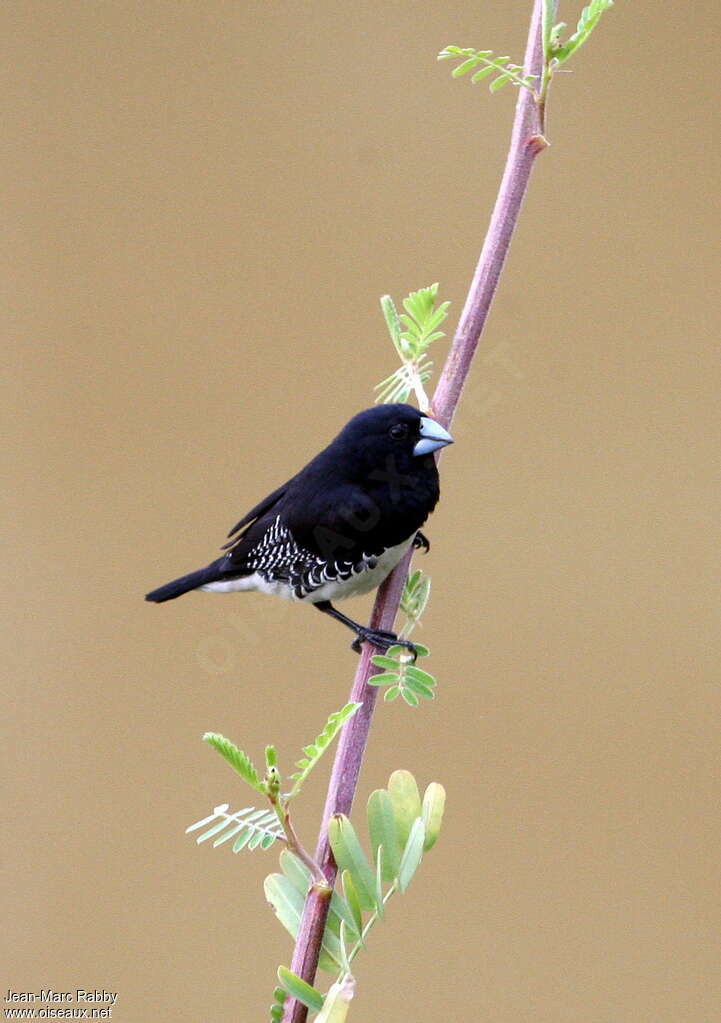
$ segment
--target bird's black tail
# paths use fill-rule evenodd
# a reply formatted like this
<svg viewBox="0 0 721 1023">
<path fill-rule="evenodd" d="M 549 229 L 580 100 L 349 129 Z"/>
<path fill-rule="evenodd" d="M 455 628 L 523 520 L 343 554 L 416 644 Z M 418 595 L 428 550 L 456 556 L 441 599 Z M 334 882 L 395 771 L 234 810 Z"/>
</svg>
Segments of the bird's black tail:
<svg viewBox="0 0 721 1023">
<path fill-rule="evenodd" d="M 217 580 L 218 576 L 217 563 L 211 563 L 210 565 L 172 581 L 146 594 L 145 599 L 152 602 L 161 603 L 178 597 L 207 583 Z"/>
</svg>

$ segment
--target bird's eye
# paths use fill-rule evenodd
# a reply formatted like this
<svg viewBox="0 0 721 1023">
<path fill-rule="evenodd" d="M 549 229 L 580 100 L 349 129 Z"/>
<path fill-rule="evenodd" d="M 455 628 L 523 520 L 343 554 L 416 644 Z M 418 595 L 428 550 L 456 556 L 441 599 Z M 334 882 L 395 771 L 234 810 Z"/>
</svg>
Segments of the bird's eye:
<svg viewBox="0 0 721 1023">
<path fill-rule="evenodd" d="M 405 437 L 408 432 L 408 427 L 404 424 L 396 424 L 391 427 L 389 431 L 390 435 L 393 439 L 401 439 Z"/>
</svg>

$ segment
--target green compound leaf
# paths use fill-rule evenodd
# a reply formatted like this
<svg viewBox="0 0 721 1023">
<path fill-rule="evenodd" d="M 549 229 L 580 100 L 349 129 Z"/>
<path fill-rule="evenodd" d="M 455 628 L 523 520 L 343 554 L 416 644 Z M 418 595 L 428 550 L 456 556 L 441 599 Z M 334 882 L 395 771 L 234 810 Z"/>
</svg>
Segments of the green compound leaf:
<svg viewBox="0 0 721 1023">
<path fill-rule="evenodd" d="M 417 707 L 421 699 L 434 699 L 436 680 L 431 674 L 409 663 L 407 653 L 403 648 L 395 646 L 389 652 L 398 651 L 397 659 L 387 655 L 376 655 L 371 659 L 376 665 L 388 669 L 373 676 L 368 680 L 369 685 L 390 687 L 383 698 L 389 703 L 400 695 L 407 704 Z"/>
<path fill-rule="evenodd" d="M 422 815 L 422 806 L 417 783 L 412 773 L 406 770 L 395 770 L 389 778 L 388 791 L 393 809 L 398 840 L 401 848 L 405 848 L 413 823 L 416 819 Z"/>
<path fill-rule="evenodd" d="M 366 910 L 376 909 L 375 876 L 351 823 L 347 816 L 341 814 L 332 816 L 328 826 L 328 837 L 339 871 L 347 870 L 351 876 L 360 907 Z"/>
<path fill-rule="evenodd" d="M 427 605 L 430 596 L 431 584 L 431 578 L 418 569 L 409 575 L 405 582 L 400 604 L 401 609 L 413 625 L 418 623 Z"/>
<path fill-rule="evenodd" d="M 423 854 L 425 838 L 425 830 L 422 817 L 418 817 L 413 822 L 401 860 L 398 877 L 400 892 L 405 892 L 421 861 Z"/>
<path fill-rule="evenodd" d="M 186 829 L 186 833 L 191 833 L 211 824 L 197 839 L 198 845 L 215 836 L 213 847 L 218 847 L 234 838 L 233 851 L 237 852 L 246 846 L 250 850 L 257 848 L 268 849 L 278 840 L 285 841 L 285 835 L 275 811 L 265 809 L 257 810 L 253 807 L 248 807 L 232 814 L 228 813 L 228 804 L 223 804 L 215 808 L 213 814 L 197 822 Z"/>
<path fill-rule="evenodd" d="M 432 343 L 445 335 L 437 329 L 447 316 L 449 302 L 443 302 L 437 308 L 438 283 L 428 287 L 409 294 L 403 301 L 405 312 L 399 315 L 391 297 L 386 295 L 381 298 L 382 311 L 394 346 L 402 365 L 376 386 L 376 402 L 405 402 L 414 392 L 421 410 L 429 409 L 429 400 L 424 387 L 432 372 L 432 363 L 425 353 Z"/>
<path fill-rule="evenodd" d="M 536 76 L 523 74 L 523 66 L 509 62 L 509 56 L 494 57 L 492 50 L 479 50 L 454 46 L 448 46 L 437 55 L 439 60 L 464 58 L 452 72 L 452 76 L 458 78 L 475 71 L 470 80 L 474 83 L 496 75 L 489 87 L 491 92 L 496 92 L 505 85 L 510 83 L 518 87 L 524 87 L 535 93 Z"/>
<path fill-rule="evenodd" d="M 303 748 L 305 757 L 297 762 L 298 771 L 290 776 L 294 783 L 288 798 L 297 795 L 303 783 L 337 735 L 343 726 L 361 707 L 361 702 L 352 702 L 345 705 L 341 710 L 330 715 L 324 728 L 312 744 Z"/>
<path fill-rule="evenodd" d="M 262 794 L 266 795 L 266 787 L 260 778 L 257 770 L 249 757 L 232 742 L 219 733 L 208 732 L 203 735 L 203 740 L 216 749 L 246 782 Z"/>
<path fill-rule="evenodd" d="M 562 44 L 556 40 L 562 25 L 556 26 L 551 34 L 551 54 L 557 65 L 565 63 L 589 38 L 604 13 L 613 6 L 613 0 L 593 0 L 590 4 L 583 8 L 576 30 L 566 42 Z"/>
<path fill-rule="evenodd" d="M 290 970 L 283 966 L 279 966 L 277 972 L 278 979 L 286 992 L 313 1011 L 318 1012 L 322 1009 L 324 1001 L 323 995 L 316 989 Z"/>
<path fill-rule="evenodd" d="M 395 644 L 386 653 L 372 656 L 372 663 L 383 670 L 369 679 L 370 685 L 390 687 L 384 695 L 385 702 L 391 702 L 401 696 L 407 704 L 414 707 L 419 705 L 420 699 L 434 699 L 435 677 L 412 664 L 407 649 Z M 428 603 L 432 581 L 420 570 L 415 570 L 406 578 L 401 600 L 401 608 L 406 616 L 406 621 L 400 634 L 407 638 L 418 623 Z M 428 656 L 428 648 L 421 644 L 415 644 L 418 657 Z M 410 307 L 416 311 L 421 300 L 416 292 Z"/>
<path fill-rule="evenodd" d="M 393 805 L 388 791 L 384 789 L 379 789 L 372 792 L 368 800 L 367 813 L 369 831 L 374 859 L 377 859 L 378 851 L 382 846 L 382 879 L 387 882 L 391 882 L 397 877 L 401 855 L 401 848 L 398 838 Z"/>
</svg>

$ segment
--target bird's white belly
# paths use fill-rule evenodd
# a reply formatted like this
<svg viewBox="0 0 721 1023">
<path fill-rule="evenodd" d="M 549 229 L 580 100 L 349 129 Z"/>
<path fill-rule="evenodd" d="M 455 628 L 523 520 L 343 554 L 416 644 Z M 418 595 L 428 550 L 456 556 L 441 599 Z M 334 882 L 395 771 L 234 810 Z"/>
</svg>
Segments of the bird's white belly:
<svg viewBox="0 0 721 1023">
<path fill-rule="evenodd" d="M 316 603 L 323 601 L 338 601 L 369 592 L 379 586 L 387 576 L 400 561 L 411 546 L 413 535 L 407 540 L 386 550 L 378 559 L 374 567 L 366 569 L 345 580 L 329 581 L 313 591 L 304 598 L 305 602 Z"/>
</svg>

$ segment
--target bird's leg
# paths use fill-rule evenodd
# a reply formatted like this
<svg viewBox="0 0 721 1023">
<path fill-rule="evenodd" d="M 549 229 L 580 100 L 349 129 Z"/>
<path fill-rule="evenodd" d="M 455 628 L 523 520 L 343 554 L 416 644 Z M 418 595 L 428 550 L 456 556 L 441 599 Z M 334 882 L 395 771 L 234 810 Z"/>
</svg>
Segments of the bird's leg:
<svg viewBox="0 0 721 1023">
<path fill-rule="evenodd" d="M 428 553 L 430 549 L 430 543 L 427 537 L 420 531 L 418 531 L 415 536 L 412 545 L 413 549 L 417 550 L 419 549 L 423 549 L 424 553 Z"/>
<path fill-rule="evenodd" d="M 328 601 L 321 601 L 314 604 L 318 610 L 331 616 L 355 632 L 357 637 L 351 645 L 353 650 L 360 653 L 360 644 L 365 640 L 383 652 L 395 645 L 399 645 L 409 650 L 413 656 L 414 663 L 418 654 L 415 645 L 409 641 L 398 637 L 396 633 L 389 631 L 377 629 L 361 625 L 339 611 Z"/>
</svg>

